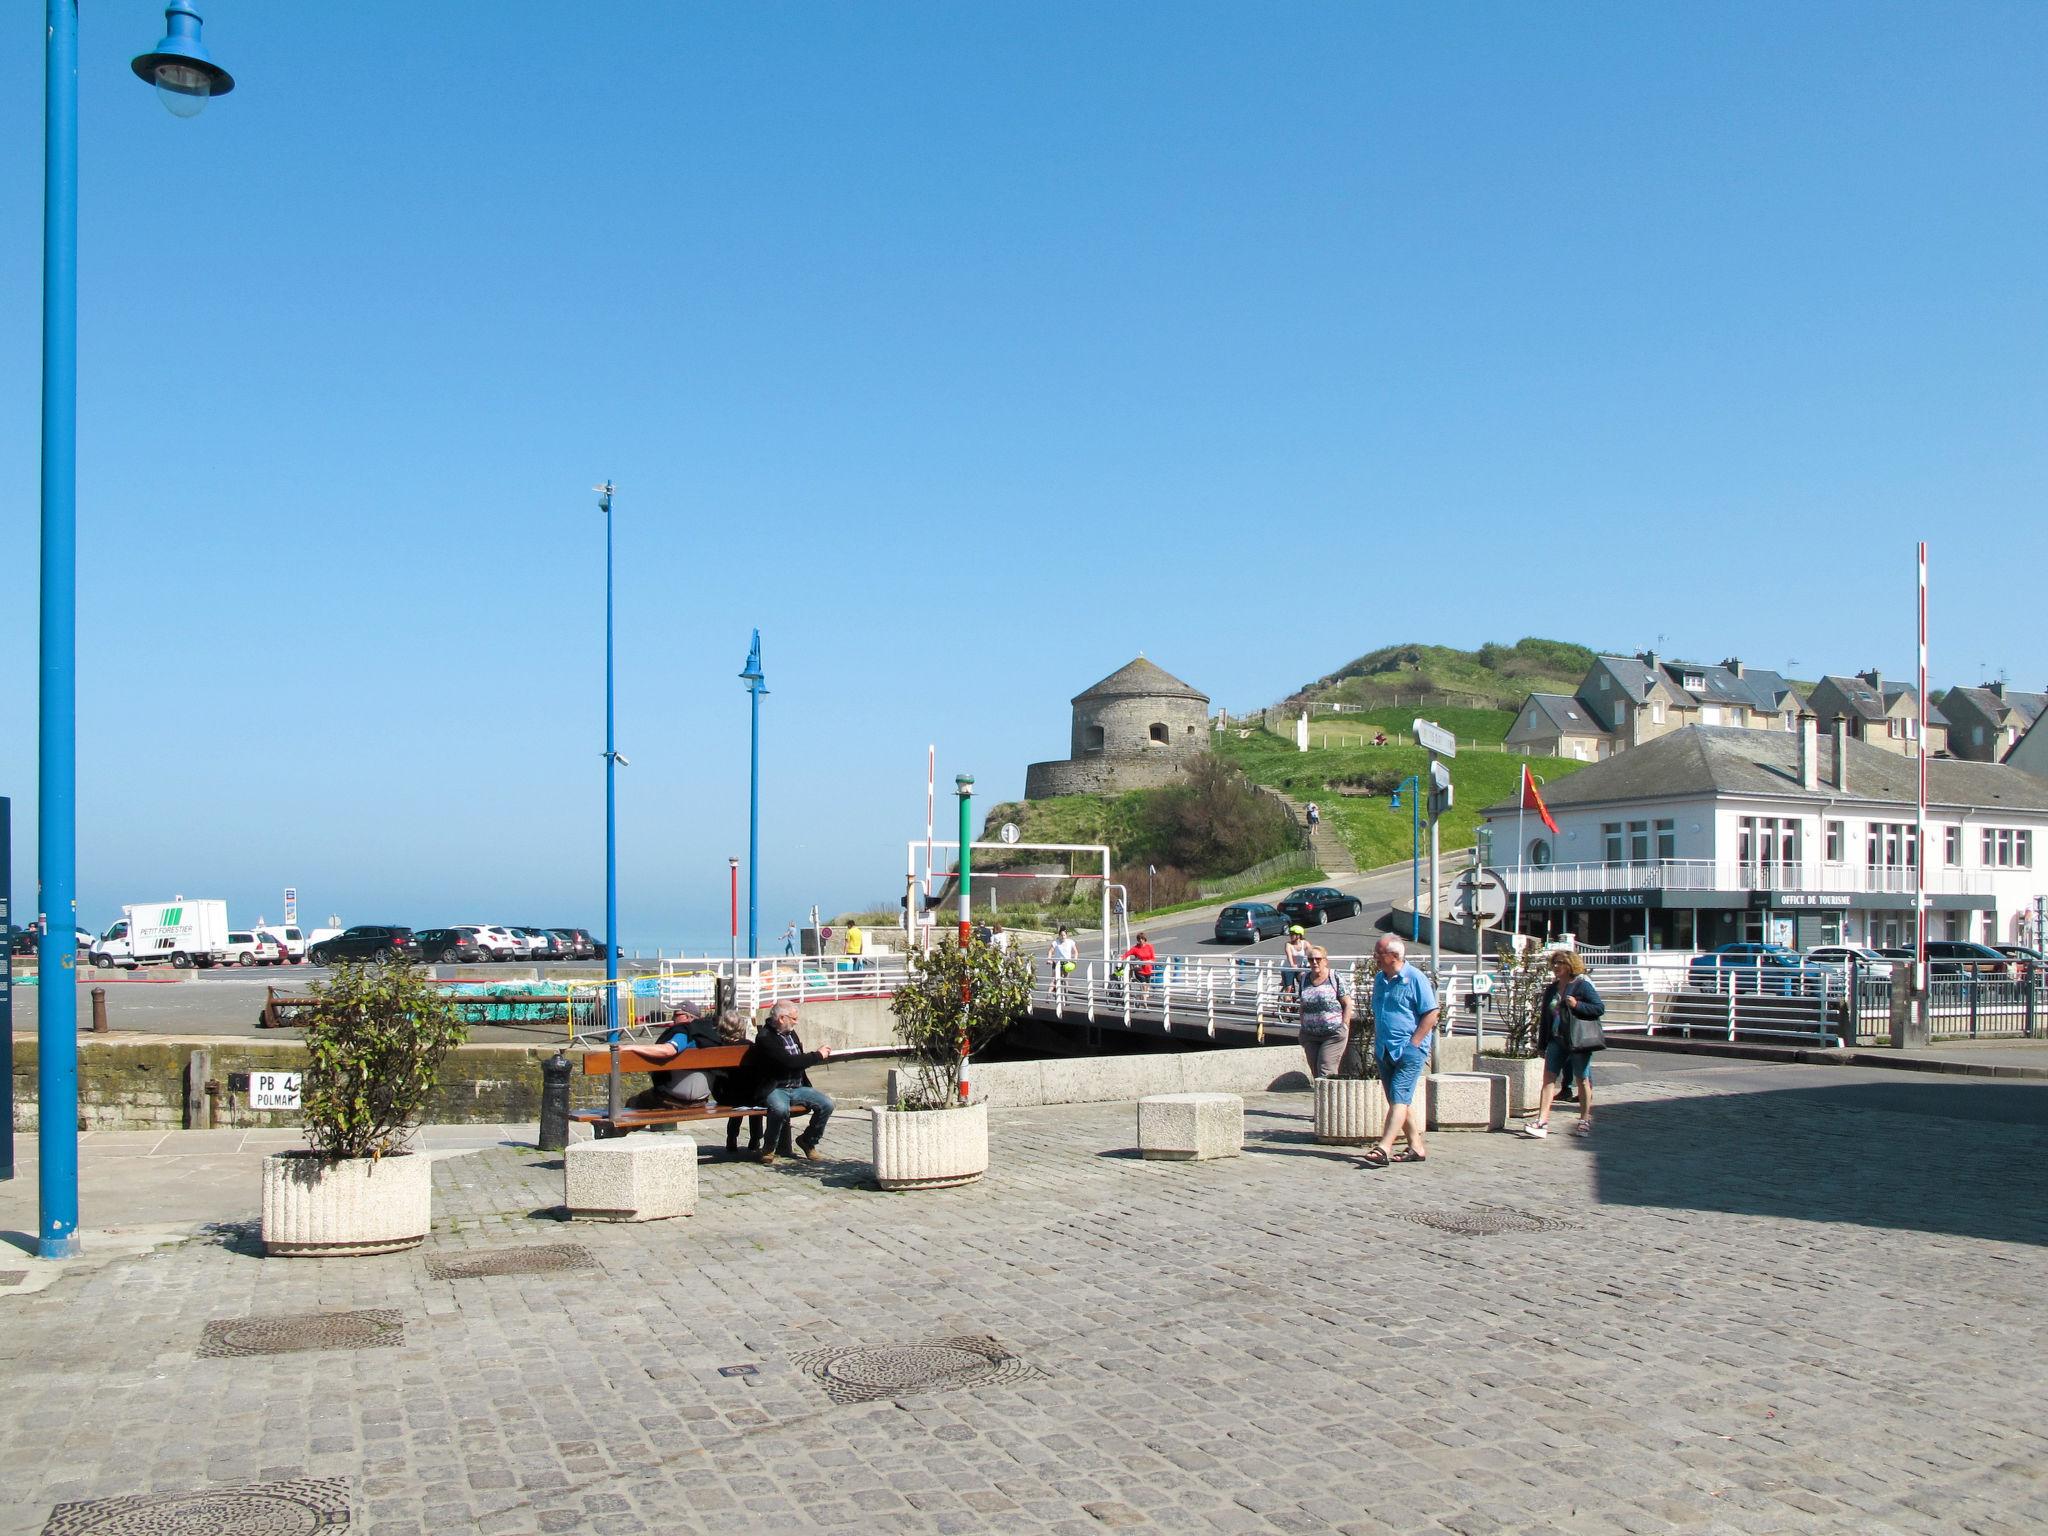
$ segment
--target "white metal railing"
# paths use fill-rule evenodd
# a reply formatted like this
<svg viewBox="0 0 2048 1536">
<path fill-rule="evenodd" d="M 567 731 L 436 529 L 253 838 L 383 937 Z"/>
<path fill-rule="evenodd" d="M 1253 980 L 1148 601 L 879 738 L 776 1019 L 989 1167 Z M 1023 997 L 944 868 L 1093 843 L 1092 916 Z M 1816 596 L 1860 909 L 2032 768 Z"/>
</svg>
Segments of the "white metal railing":
<svg viewBox="0 0 2048 1536">
<path fill-rule="evenodd" d="M 1665 859 L 1643 861 L 1599 862 L 1500 868 L 1499 872 L 1512 888 L 1518 879 L 1523 893 L 1588 893 L 1627 890 L 1693 891 L 1765 891 L 1914 894 L 1917 872 L 1908 866 L 1816 863 L 1771 863 L 1733 859 Z M 1929 873 L 1927 889 L 1932 894 L 1983 894 L 1990 889 L 1988 873 L 1937 868 Z"/>
</svg>

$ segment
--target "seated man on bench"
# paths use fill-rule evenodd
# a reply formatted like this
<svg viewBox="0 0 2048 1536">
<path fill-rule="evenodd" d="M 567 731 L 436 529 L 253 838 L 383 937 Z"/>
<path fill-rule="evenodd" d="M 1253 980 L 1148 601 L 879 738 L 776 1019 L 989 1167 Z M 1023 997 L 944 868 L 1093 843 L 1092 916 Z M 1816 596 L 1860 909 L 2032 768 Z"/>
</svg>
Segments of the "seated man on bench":
<svg viewBox="0 0 2048 1536">
<path fill-rule="evenodd" d="M 713 1103 L 713 1085 L 707 1072 L 690 1070 L 679 1064 L 678 1069 L 651 1073 L 652 1086 L 633 1096 L 626 1107 L 638 1110 L 652 1110 L 683 1106 L 707 1106 Z M 690 1049 L 739 1042 L 723 1040 L 718 1021 L 709 1020 L 687 1005 L 678 1005 L 674 1021 L 661 1032 L 655 1044 L 641 1048 L 641 1054 L 651 1059 L 673 1058 L 686 1054 Z"/>
<path fill-rule="evenodd" d="M 810 1084 L 806 1069 L 828 1059 L 831 1054 L 829 1047 L 806 1053 L 796 1031 L 799 1010 L 795 1002 L 784 998 L 773 1005 L 738 1072 L 750 1089 L 760 1091 L 760 1102 L 768 1109 L 765 1147 L 759 1161 L 772 1165 L 789 1127 L 791 1107 L 801 1105 L 809 1111 L 809 1124 L 804 1134 L 795 1141 L 795 1147 L 807 1160 L 818 1161 L 817 1148 L 833 1110 L 833 1100 Z"/>
</svg>

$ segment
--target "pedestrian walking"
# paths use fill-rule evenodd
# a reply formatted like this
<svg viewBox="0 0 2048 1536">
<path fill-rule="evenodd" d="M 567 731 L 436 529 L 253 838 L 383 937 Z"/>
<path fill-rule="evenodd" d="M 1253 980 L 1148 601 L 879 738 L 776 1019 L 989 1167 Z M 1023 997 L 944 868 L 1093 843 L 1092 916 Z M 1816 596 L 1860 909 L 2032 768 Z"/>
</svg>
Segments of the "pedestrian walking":
<svg viewBox="0 0 2048 1536">
<path fill-rule="evenodd" d="M 1395 1141 L 1405 1135 L 1408 1147 L 1397 1159 L 1406 1163 L 1427 1161 L 1422 1116 L 1414 1111 L 1414 1094 L 1428 1063 L 1431 1037 L 1439 1018 L 1438 1000 L 1429 978 L 1405 960 L 1405 942 L 1390 934 L 1379 940 L 1373 952 L 1378 969 L 1373 979 L 1371 1003 L 1374 1021 L 1373 1065 L 1387 1099 L 1386 1125 L 1380 1141 L 1365 1151 L 1364 1161 L 1368 1167 L 1383 1168 L 1393 1161 Z"/>
<path fill-rule="evenodd" d="M 1539 1050 L 1545 1064 L 1536 1122 L 1524 1128 L 1525 1137 L 1547 1137 L 1550 1110 L 1560 1088 L 1576 1084 L 1579 1110 L 1575 1134 L 1590 1135 L 1593 1127 L 1593 1098 L 1589 1076 L 1592 1052 L 1604 1048 L 1604 1033 L 1599 1022 L 1604 1013 L 1604 1003 L 1586 972 L 1584 961 L 1576 951 L 1562 948 L 1551 956 L 1552 979 L 1539 1002 Z"/>
<path fill-rule="evenodd" d="M 1319 825 L 1321 818 L 1320 806 L 1315 802 L 1311 801 L 1306 804 L 1306 818 L 1308 827 L 1312 831 Z"/>
<path fill-rule="evenodd" d="M 999 951 L 1007 953 L 1011 946 L 1011 936 L 1001 923 L 994 923 L 992 927 L 989 940 L 990 945 Z"/>
<path fill-rule="evenodd" d="M 783 953 L 787 958 L 796 954 L 798 939 L 798 924 L 793 921 L 787 925 L 783 938 Z"/>
<path fill-rule="evenodd" d="M 1065 927 L 1061 925 L 1045 957 L 1051 969 L 1053 991 L 1056 998 L 1063 998 L 1068 979 L 1074 974 L 1078 960 L 1078 946 Z"/>
<path fill-rule="evenodd" d="M 1139 982 L 1149 986 L 1153 979 L 1156 950 L 1142 930 L 1136 936 L 1134 944 L 1124 952 L 1123 959 L 1127 962 L 1132 962 L 1132 973 Z"/>
<path fill-rule="evenodd" d="M 1298 1039 L 1306 1057 L 1311 1078 L 1335 1078 L 1338 1074 L 1349 1037 L 1354 1004 L 1341 979 L 1333 972 L 1326 949 L 1316 945 L 1310 949 L 1308 978 L 1300 988 Z"/>
<path fill-rule="evenodd" d="M 849 920 L 845 936 L 845 951 L 851 963 L 851 969 L 858 971 L 865 969 L 864 953 L 866 938 L 857 921 Z"/>
<path fill-rule="evenodd" d="M 1288 928 L 1288 936 L 1283 952 L 1283 964 L 1281 970 L 1281 992 L 1283 997 L 1298 997 L 1309 971 L 1312 949 L 1305 936 L 1305 929 L 1298 924 Z"/>
</svg>

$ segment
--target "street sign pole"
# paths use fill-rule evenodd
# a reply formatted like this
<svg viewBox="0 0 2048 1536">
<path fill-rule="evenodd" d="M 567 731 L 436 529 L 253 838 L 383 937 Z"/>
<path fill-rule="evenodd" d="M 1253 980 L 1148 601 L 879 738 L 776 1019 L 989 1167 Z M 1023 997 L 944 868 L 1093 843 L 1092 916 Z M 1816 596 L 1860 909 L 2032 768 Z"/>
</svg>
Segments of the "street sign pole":
<svg viewBox="0 0 2048 1536">
<path fill-rule="evenodd" d="M 1433 722 L 1418 718 L 1411 723 L 1416 742 L 1428 750 L 1429 816 L 1430 849 L 1429 858 L 1431 893 L 1431 980 L 1435 985 L 1441 971 L 1440 902 L 1440 817 L 1451 802 L 1450 780 L 1438 757 L 1456 756 L 1456 736 Z"/>
</svg>

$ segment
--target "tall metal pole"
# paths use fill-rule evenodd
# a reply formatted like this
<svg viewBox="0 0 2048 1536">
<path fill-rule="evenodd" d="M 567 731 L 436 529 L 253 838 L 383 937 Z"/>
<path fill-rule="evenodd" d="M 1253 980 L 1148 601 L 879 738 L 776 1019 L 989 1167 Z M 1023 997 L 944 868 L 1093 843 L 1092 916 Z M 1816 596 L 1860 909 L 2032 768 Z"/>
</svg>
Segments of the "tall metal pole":
<svg viewBox="0 0 2048 1536">
<path fill-rule="evenodd" d="M 736 961 L 737 953 L 738 919 L 738 857 L 729 857 L 730 888 L 730 954 L 733 964 L 733 975 L 737 975 Z"/>
<path fill-rule="evenodd" d="M 1440 931 L 1439 819 L 1433 805 L 1429 820 L 1429 862 L 1432 892 L 1431 923 L 1431 978 L 1434 985 L 1441 974 Z M 1433 770 L 1436 759 L 1434 752 L 1429 756 Z M 1434 772 L 1430 782 L 1434 787 Z"/>
<path fill-rule="evenodd" d="M 1419 870 L 1421 799 L 1423 792 L 1421 777 L 1412 776 L 1415 785 L 1411 800 L 1411 943 L 1419 939 Z"/>
<path fill-rule="evenodd" d="M 1927 545 L 1923 540 L 1917 547 L 1918 627 L 1918 713 L 1915 902 L 1916 933 L 1915 954 L 1915 992 L 1924 992 L 1926 981 L 1926 956 L 1928 901 L 1926 870 L 1928 863 L 1927 834 L 1927 810 L 1928 806 L 1926 733 L 1927 711 Z M 1837 780 L 1842 781 L 1841 765 L 1837 763 Z"/>
<path fill-rule="evenodd" d="M 599 488 L 600 507 L 605 519 L 605 666 L 606 856 L 606 1025 L 611 1064 L 608 1093 L 608 1113 L 615 1122 L 621 1111 L 622 1103 L 619 1067 L 618 926 L 616 830 L 616 772 L 618 761 L 615 738 L 615 677 L 612 482 L 608 480 Z"/>
<path fill-rule="evenodd" d="M 77 1152 L 76 849 L 75 467 L 77 284 L 77 89 L 78 17 L 76 0 L 47 0 L 41 490 L 38 837 L 40 938 L 38 943 L 39 1255 L 52 1260 L 79 1254 Z"/>
<path fill-rule="evenodd" d="M 759 630 L 754 629 L 746 667 L 740 675 L 747 683 L 750 695 L 750 793 L 748 879 L 748 933 L 750 958 L 758 958 L 759 863 L 760 759 L 760 700 L 767 691 L 762 667 Z M 814 908 L 813 928 L 817 927 Z"/>
<path fill-rule="evenodd" d="M 961 1041 L 961 1068 L 959 1094 L 963 1104 L 969 1099 L 969 1025 L 972 1002 L 971 974 L 968 959 L 971 943 L 971 846 L 970 817 L 974 781 L 971 775 L 962 774 L 955 777 L 959 811 L 958 837 L 959 867 L 959 946 L 962 953 L 962 996 L 963 1018 Z"/>
</svg>

